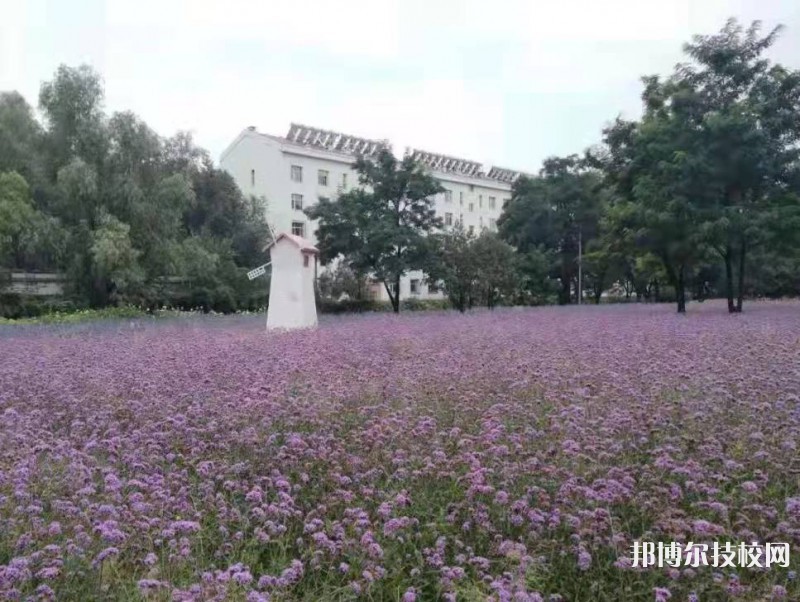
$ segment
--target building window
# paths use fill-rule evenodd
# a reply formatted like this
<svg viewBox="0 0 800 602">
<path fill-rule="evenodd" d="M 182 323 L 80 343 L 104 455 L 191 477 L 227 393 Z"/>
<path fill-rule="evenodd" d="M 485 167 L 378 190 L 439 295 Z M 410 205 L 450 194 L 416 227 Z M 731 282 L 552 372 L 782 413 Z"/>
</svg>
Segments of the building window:
<svg viewBox="0 0 800 602">
<path fill-rule="evenodd" d="M 304 267 L 309 267 L 309 256 L 308 254 L 304 254 Z"/>
<path fill-rule="evenodd" d="M 346 190 L 347 188 L 348 173 L 343 173 L 342 176 L 342 188 Z"/>
<path fill-rule="evenodd" d="M 411 294 L 417 295 L 420 294 L 420 280 L 418 279 L 411 279 L 410 282 L 410 290 Z"/>
<path fill-rule="evenodd" d="M 511 201 L 511 198 L 506 198 L 503 200 L 504 206 Z"/>
<path fill-rule="evenodd" d="M 481 195 L 479 195 L 479 208 L 483 209 L 483 196 Z"/>
<path fill-rule="evenodd" d="M 492 218 L 490 218 L 489 221 L 489 229 L 493 231 L 496 230 L 496 220 Z"/>
<path fill-rule="evenodd" d="M 303 195 L 294 193 L 291 196 L 291 205 L 292 209 L 299 210 L 303 210 Z"/>
<path fill-rule="evenodd" d="M 460 205 L 463 206 L 464 202 L 464 198 L 463 191 L 460 191 L 459 193 L 459 197 Z"/>
<path fill-rule="evenodd" d="M 449 212 L 446 212 L 444 216 L 444 224 L 447 226 L 451 226 L 453 222 L 453 214 Z"/>
<path fill-rule="evenodd" d="M 490 196 L 488 198 L 488 205 L 490 209 L 495 209 L 496 207 L 496 197 Z"/>
<path fill-rule="evenodd" d="M 291 168 L 291 180 L 295 182 L 302 182 L 302 166 L 292 165 Z"/>
<path fill-rule="evenodd" d="M 474 185 L 470 184 L 469 186 L 469 190 L 470 192 L 474 192 Z"/>
<path fill-rule="evenodd" d="M 452 202 L 452 191 L 450 190 L 445 190 L 444 193 L 445 202 L 450 203 Z"/>
<path fill-rule="evenodd" d="M 330 198 L 328 197 L 320 196 L 319 198 L 318 196 L 319 202 L 326 202 L 330 201 Z"/>
<path fill-rule="evenodd" d="M 305 223 L 297 221 L 292 223 L 291 228 L 293 235 L 303 237 L 305 236 Z"/>
<path fill-rule="evenodd" d="M 428 293 L 431 294 L 437 294 L 439 291 L 439 287 L 437 282 L 432 281 L 428 283 Z"/>
<path fill-rule="evenodd" d="M 479 218 L 479 226 L 482 230 L 483 228 L 483 220 L 482 216 L 480 217 Z"/>
<path fill-rule="evenodd" d="M 329 172 L 326 170 L 318 170 L 318 184 L 321 186 L 328 186 L 328 180 Z"/>
<path fill-rule="evenodd" d="M 251 169 L 250 175 L 251 183 L 251 187 L 254 187 L 255 185 L 255 170 L 253 169 Z"/>
<path fill-rule="evenodd" d="M 468 228 L 468 233 L 470 236 L 474 235 L 474 226 L 470 225 Z"/>
<path fill-rule="evenodd" d="M 463 227 L 463 221 L 464 223 L 463 217 L 463 213 L 460 213 L 459 220 L 460 223 Z"/>
<path fill-rule="evenodd" d="M 469 211 L 472 212 L 474 211 L 474 203 L 469 203 Z"/>
</svg>

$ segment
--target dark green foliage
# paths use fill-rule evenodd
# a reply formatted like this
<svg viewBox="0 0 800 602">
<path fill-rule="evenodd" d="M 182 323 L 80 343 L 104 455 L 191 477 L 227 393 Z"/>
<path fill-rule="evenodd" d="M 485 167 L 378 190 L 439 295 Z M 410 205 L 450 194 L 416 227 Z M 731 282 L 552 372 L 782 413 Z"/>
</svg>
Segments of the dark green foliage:
<svg viewBox="0 0 800 602">
<path fill-rule="evenodd" d="M 558 288 L 558 303 L 566 304 L 577 298 L 573 294 L 577 289 L 579 242 L 584 248 L 596 236 L 605 193 L 601 185 L 601 175 L 589 167 L 575 155 L 561 158 L 553 157 L 546 160 L 538 178 L 520 178 L 514 185 L 512 197 L 498 223 L 500 236 L 525 256 L 520 263 L 526 282 L 525 290 L 539 298 L 554 285 Z M 546 261 L 548 269 L 542 269 L 541 259 Z"/>
<path fill-rule="evenodd" d="M 704 297 L 713 279 L 721 283 L 731 312 L 741 312 L 744 293 L 758 293 L 747 281 L 753 252 L 768 262 L 787 265 L 784 256 L 797 246 L 797 228 L 786 228 L 798 220 L 798 141 L 800 137 L 800 73 L 771 63 L 762 55 L 775 42 L 780 27 L 761 37 L 758 21 L 745 30 L 733 19 L 715 36 L 697 36 L 684 47 L 692 62 L 678 66 L 666 81 L 654 76 L 644 78 L 644 117 L 637 123 L 618 121 L 605 131 L 605 150 L 597 157 L 618 197 L 608 219 L 611 227 L 631 240 L 640 251 L 651 253 L 661 261 L 666 277 L 677 293 L 678 311 L 685 311 L 686 288 L 695 287 L 695 296 Z M 713 264 L 722 262 L 722 278 Z"/>
<path fill-rule="evenodd" d="M 59 271 L 68 274 L 68 293 L 78 305 L 133 304 L 150 308 L 166 305 L 226 312 L 263 306 L 266 293 L 263 280 L 252 283 L 245 278 L 245 271 L 266 261 L 263 249 L 267 233 L 262 202 L 244 197 L 228 174 L 214 167 L 205 150 L 196 147 L 188 133 L 163 140 L 135 115 L 127 111 L 107 117 L 103 110 L 103 86 L 100 76 L 90 68 L 60 66 L 52 80 L 42 85 L 38 104 L 44 119 L 43 127 L 36 122 L 30 107 L 17 92 L 0 94 L 0 268 L 33 271 Z"/>
<path fill-rule="evenodd" d="M 495 233 L 485 230 L 478 236 L 471 235 L 458 221 L 453 228 L 445 232 L 432 235 L 428 241 L 425 269 L 428 281 L 439 284 L 443 289 L 453 307 L 463 312 L 479 304 L 492 308 L 505 301 L 509 303 L 514 302 L 519 277 L 517 256 L 513 248 L 501 240 Z"/>
<path fill-rule="evenodd" d="M 323 264 L 338 258 L 357 273 L 371 273 L 375 279 L 384 284 L 395 312 L 400 310 L 399 293 L 401 276 L 410 270 L 422 267 L 427 249 L 426 235 L 441 225 L 434 212 L 432 196 L 442 190 L 437 181 L 409 156 L 399 162 L 388 148 L 382 148 L 374 159 L 359 158 L 353 166 L 359 174 L 361 187 L 342 194 L 335 200 L 322 200 L 316 205 L 306 210 L 309 217 L 319 222 L 317 237 Z"/>
</svg>

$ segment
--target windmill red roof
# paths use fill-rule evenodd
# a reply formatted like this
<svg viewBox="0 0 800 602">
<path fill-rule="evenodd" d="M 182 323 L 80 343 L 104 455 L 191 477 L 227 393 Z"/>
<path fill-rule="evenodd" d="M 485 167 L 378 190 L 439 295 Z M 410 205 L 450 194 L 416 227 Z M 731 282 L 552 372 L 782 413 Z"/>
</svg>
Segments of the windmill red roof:
<svg viewBox="0 0 800 602">
<path fill-rule="evenodd" d="M 303 252 L 314 253 L 318 255 L 319 251 L 311 242 L 304 238 L 296 235 L 285 232 L 278 234 L 275 240 L 269 243 L 264 249 L 266 251 L 278 242 L 284 238 L 289 240 L 299 248 Z"/>
</svg>

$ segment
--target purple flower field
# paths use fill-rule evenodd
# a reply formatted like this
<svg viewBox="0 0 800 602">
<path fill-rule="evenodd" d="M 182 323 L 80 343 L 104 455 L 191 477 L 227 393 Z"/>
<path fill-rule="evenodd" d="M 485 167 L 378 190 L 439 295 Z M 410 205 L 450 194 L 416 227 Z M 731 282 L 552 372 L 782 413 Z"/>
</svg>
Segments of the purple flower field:
<svg viewBox="0 0 800 602">
<path fill-rule="evenodd" d="M 516 601 L 671 600 L 799 600 L 796 572 L 800 558 L 800 303 L 750 303 L 742 315 L 729 315 L 721 304 L 692 305 L 683 317 L 667 305 L 501 310 L 465 315 L 425 313 L 334 318 L 312 332 L 265 334 L 263 318 L 213 318 L 0 329 L 0 599 L 23 600 L 512 600 Z M 755 569 L 699 567 L 633 569 L 629 567 L 633 540 L 674 542 L 789 542 L 793 548 L 790 568 Z"/>
</svg>

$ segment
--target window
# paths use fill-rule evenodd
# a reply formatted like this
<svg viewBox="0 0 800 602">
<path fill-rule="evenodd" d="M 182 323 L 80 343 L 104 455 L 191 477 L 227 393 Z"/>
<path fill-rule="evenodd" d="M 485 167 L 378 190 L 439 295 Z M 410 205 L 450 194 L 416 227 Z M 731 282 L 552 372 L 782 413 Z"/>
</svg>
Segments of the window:
<svg viewBox="0 0 800 602">
<path fill-rule="evenodd" d="M 472 212 L 474 211 L 474 203 L 469 203 L 469 211 Z"/>
<path fill-rule="evenodd" d="M 463 206 L 464 202 L 464 198 L 463 191 L 460 191 L 459 193 L 459 197 L 460 205 Z"/>
<path fill-rule="evenodd" d="M 469 235 L 473 235 L 474 233 L 474 226 L 470 225 L 468 228 L 468 233 Z"/>
<path fill-rule="evenodd" d="M 309 267 L 309 256 L 308 254 L 304 254 L 304 267 Z"/>
<path fill-rule="evenodd" d="M 437 294 L 439 291 L 439 287 L 437 282 L 432 282 L 432 281 L 428 283 L 428 293 L 431 294 Z"/>
<path fill-rule="evenodd" d="M 447 226 L 452 226 L 453 220 L 453 214 L 448 212 L 449 213 L 445 213 L 444 218 L 444 224 Z"/>
<path fill-rule="evenodd" d="M 450 190 L 445 190 L 444 193 L 445 202 L 450 203 L 452 202 L 452 191 Z"/>
<path fill-rule="evenodd" d="M 255 170 L 253 169 L 251 169 L 250 176 L 251 182 L 251 186 L 255 186 Z"/>
<path fill-rule="evenodd" d="M 291 196 L 291 205 L 292 209 L 299 210 L 303 210 L 303 195 L 294 193 Z"/>
<path fill-rule="evenodd" d="M 508 203 L 509 203 L 511 199 L 510 198 L 506 198 L 503 200 L 504 206 Z"/>
<path fill-rule="evenodd" d="M 493 231 L 496 230 L 496 220 L 491 218 L 489 220 L 489 229 Z"/>
<path fill-rule="evenodd" d="M 420 294 L 420 280 L 418 279 L 411 279 L 410 282 L 410 290 L 411 294 L 417 295 Z"/>
<path fill-rule="evenodd" d="M 490 209 L 495 209 L 496 207 L 496 197 L 490 196 L 488 198 L 488 205 Z"/>
<path fill-rule="evenodd" d="M 483 218 L 481 217 L 479 217 L 479 226 L 482 230 L 483 228 Z"/>
<path fill-rule="evenodd" d="M 479 195 L 479 208 L 483 208 L 483 196 L 481 195 Z"/>
<path fill-rule="evenodd" d="M 320 196 L 319 198 L 318 196 L 319 202 L 327 202 L 331 199 L 328 197 Z"/>
<path fill-rule="evenodd" d="M 459 220 L 460 223 L 463 227 L 463 213 L 460 213 Z"/>
<path fill-rule="evenodd" d="M 347 175 L 349 174 L 345 173 L 343 174 L 342 175 L 342 188 L 345 189 L 347 188 L 347 179 L 348 181 Z"/>
<path fill-rule="evenodd" d="M 470 184 L 469 186 L 469 190 L 470 192 L 474 192 L 474 185 Z"/>
<path fill-rule="evenodd" d="M 305 236 L 305 223 L 297 221 L 292 223 L 291 228 L 293 235 L 303 237 Z"/>
<path fill-rule="evenodd" d="M 292 165 L 291 168 L 291 180 L 297 182 L 302 182 L 302 166 Z"/>
<path fill-rule="evenodd" d="M 318 170 L 318 184 L 322 186 L 328 186 L 328 180 L 329 172 L 326 170 Z"/>
</svg>

